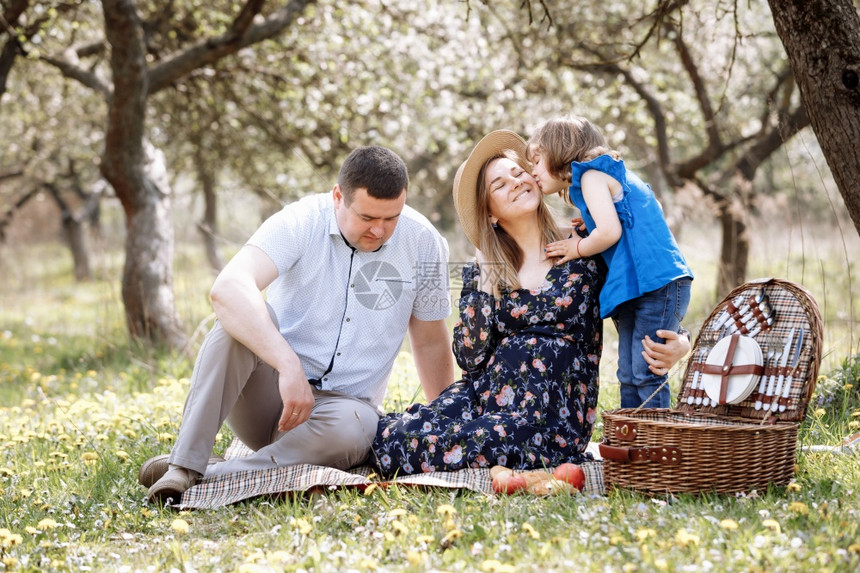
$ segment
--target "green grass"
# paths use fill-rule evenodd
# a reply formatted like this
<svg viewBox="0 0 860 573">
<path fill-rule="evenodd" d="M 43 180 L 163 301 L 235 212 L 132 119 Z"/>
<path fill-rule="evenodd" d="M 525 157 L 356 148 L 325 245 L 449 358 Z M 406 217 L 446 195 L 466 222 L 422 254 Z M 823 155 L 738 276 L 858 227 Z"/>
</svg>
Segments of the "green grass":
<svg viewBox="0 0 860 573">
<path fill-rule="evenodd" d="M 605 496 L 486 496 L 474 493 L 396 487 L 367 491 L 344 489 L 313 495 L 254 500 L 215 510 L 180 513 L 146 504 L 136 476 L 139 465 L 150 456 L 168 451 L 178 426 L 194 353 L 165 355 L 130 342 L 125 333 L 117 285 L 121 258 L 115 252 L 96 261 L 96 280 L 82 285 L 71 282 L 66 253 L 53 246 L 4 252 L 0 276 L 0 498 L 0 568 L 24 571 L 301 571 L 686 571 L 855 571 L 860 567 L 860 457 L 800 451 L 793 485 L 735 495 L 651 496 L 616 490 Z M 754 265 L 752 276 L 774 275 L 804 282 L 820 303 L 825 321 L 825 357 L 815 399 L 800 432 L 802 444 L 832 444 L 860 430 L 860 358 L 856 353 L 856 309 L 838 247 L 811 263 L 766 251 L 775 271 Z M 212 276 L 198 265 L 190 248 L 177 265 L 177 306 L 189 333 L 207 322 L 210 311 L 205 298 Z M 713 254 L 702 245 L 693 264 L 699 286 L 687 321 L 693 331 L 719 299 L 706 288 L 714 273 Z M 399 409 L 421 395 L 407 346 L 395 366 L 386 408 Z M 612 383 L 614 327 L 607 323 L 601 408 L 618 407 L 618 386 Z M 215 448 L 223 450 L 232 436 L 224 429 Z M 694 239 L 708 246 L 707 236 Z"/>
</svg>

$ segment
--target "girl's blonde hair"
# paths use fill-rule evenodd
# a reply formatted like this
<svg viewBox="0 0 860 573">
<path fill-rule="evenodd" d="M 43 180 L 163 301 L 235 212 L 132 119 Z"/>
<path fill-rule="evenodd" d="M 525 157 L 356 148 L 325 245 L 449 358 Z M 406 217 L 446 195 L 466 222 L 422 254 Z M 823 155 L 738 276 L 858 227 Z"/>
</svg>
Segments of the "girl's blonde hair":
<svg viewBox="0 0 860 573">
<path fill-rule="evenodd" d="M 489 199 L 489 190 L 486 180 L 486 173 L 491 163 L 503 157 L 512 160 L 530 174 L 532 167 L 525 158 L 513 150 L 506 150 L 488 159 L 483 165 L 479 173 L 476 194 L 476 204 L 478 228 L 480 239 L 478 247 L 484 256 L 489 272 L 494 273 L 493 292 L 497 298 L 501 295 L 502 287 L 513 290 L 521 288 L 518 272 L 524 260 L 524 254 L 514 239 L 500 226 L 493 226 L 490 222 Z M 537 219 L 544 243 L 554 242 L 564 238 L 548 206 L 542 197 L 537 210 Z"/>
<path fill-rule="evenodd" d="M 573 116 L 548 120 L 539 126 L 532 135 L 527 145 L 529 158 L 536 152 L 540 152 L 548 172 L 552 177 L 571 183 L 571 162 L 586 162 L 606 153 L 618 161 L 621 157 L 620 153 L 609 148 L 603 135 L 599 129 L 585 118 Z M 570 202 L 569 194 L 563 190 L 558 194 Z"/>
</svg>

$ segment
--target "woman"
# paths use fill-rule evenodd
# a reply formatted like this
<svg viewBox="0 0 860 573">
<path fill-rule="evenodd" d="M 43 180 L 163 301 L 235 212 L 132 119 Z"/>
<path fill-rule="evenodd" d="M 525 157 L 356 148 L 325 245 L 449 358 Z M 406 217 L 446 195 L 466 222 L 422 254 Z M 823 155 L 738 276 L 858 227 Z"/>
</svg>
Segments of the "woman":
<svg viewBox="0 0 860 573">
<path fill-rule="evenodd" d="M 514 133 L 505 130 L 492 132 L 479 142 L 455 177 L 454 198 L 461 224 L 477 251 L 478 262 L 464 266 L 459 320 L 454 329 L 454 351 L 464 376 L 427 405 L 414 404 L 403 413 L 388 414 L 380 420 L 370 460 L 383 476 L 500 465 L 516 469 L 551 467 L 566 462 L 579 462 L 592 458 L 585 450 L 591 436 L 597 408 L 602 332 L 598 298 L 605 274 L 598 259 L 582 258 L 558 265 L 545 256 L 543 246 L 565 236 L 553 220 L 525 159 L 525 141 Z M 689 350 L 689 341 L 666 332 L 667 346 L 644 341 L 652 366 L 665 370 Z"/>
<path fill-rule="evenodd" d="M 564 462 L 579 462 L 589 458 L 585 452 L 596 416 L 602 328 L 597 301 L 603 274 L 596 259 L 584 258 L 558 266 L 545 256 L 543 245 L 564 237 L 543 202 L 541 193 L 524 159 L 525 142 L 513 132 L 497 131 L 482 139 L 459 170 L 454 183 L 454 197 L 460 219 L 471 242 L 478 248 L 479 264 L 467 264 L 463 270 L 463 288 L 460 300 L 460 320 L 454 328 L 454 352 L 465 376 L 428 405 L 414 404 L 405 413 L 383 416 L 373 447 L 373 461 L 383 475 L 453 470 L 497 465 L 520 469 L 554 466 Z"/>
</svg>

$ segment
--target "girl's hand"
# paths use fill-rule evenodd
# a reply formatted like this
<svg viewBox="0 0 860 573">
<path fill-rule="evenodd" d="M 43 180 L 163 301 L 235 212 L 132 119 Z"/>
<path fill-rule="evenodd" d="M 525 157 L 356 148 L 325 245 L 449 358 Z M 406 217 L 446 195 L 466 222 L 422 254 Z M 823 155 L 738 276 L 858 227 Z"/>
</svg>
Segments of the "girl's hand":
<svg viewBox="0 0 860 573">
<path fill-rule="evenodd" d="M 554 263 L 558 265 L 580 257 L 577 253 L 576 246 L 579 240 L 582 240 L 578 237 L 573 238 L 555 242 L 548 244 L 545 248 L 546 256 L 549 258 L 561 258 Z"/>
<path fill-rule="evenodd" d="M 574 229 L 580 231 L 586 231 L 587 229 L 583 219 L 580 217 L 575 217 L 571 219 L 571 224 Z"/>
</svg>

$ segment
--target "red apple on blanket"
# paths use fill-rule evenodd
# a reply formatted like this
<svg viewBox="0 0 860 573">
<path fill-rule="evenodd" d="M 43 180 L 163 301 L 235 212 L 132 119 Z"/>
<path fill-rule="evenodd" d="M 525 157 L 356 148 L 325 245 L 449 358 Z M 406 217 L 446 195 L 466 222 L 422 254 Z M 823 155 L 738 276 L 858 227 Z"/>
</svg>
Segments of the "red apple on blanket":
<svg viewBox="0 0 860 573">
<path fill-rule="evenodd" d="M 493 490 L 498 493 L 512 493 L 523 490 L 529 493 L 541 496 L 560 493 L 572 493 L 576 491 L 573 485 L 562 480 L 555 478 L 550 472 L 542 470 L 516 471 L 500 466 L 494 466 L 490 472 L 493 482 Z"/>
<path fill-rule="evenodd" d="M 572 463 L 563 463 L 553 470 L 553 475 L 556 479 L 569 484 L 576 488 L 577 490 L 582 491 L 585 484 L 585 476 L 584 472 L 580 466 Z"/>
<path fill-rule="evenodd" d="M 492 485 L 494 492 L 509 494 L 525 489 L 527 486 L 526 480 L 521 473 L 516 473 L 512 470 L 501 466 L 493 466 L 490 471 L 492 479 Z"/>
</svg>

